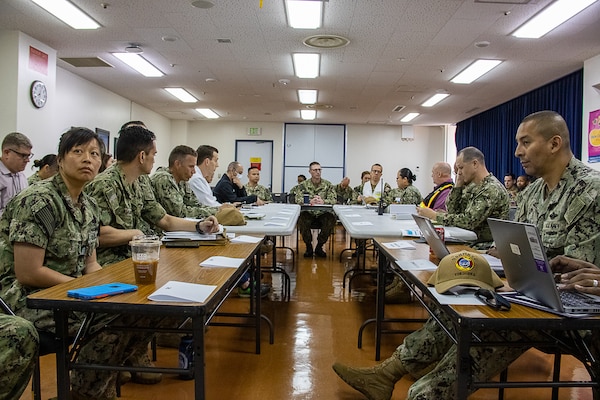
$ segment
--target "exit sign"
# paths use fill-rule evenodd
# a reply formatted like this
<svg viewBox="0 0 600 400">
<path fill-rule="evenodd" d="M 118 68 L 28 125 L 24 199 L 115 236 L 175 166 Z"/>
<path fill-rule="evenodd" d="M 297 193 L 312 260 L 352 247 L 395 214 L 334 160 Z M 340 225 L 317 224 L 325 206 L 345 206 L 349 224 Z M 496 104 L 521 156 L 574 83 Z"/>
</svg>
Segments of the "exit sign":
<svg viewBox="0 0 600 400">
<path fill-rule="evenodd" d="M 263 133 L 262 132 L 261 128 L 254 128 L 250 127 L 252 128 L 248 128 L 247 134 L 249 135 L 247 136 L 259 136 Z"/>
</svg>

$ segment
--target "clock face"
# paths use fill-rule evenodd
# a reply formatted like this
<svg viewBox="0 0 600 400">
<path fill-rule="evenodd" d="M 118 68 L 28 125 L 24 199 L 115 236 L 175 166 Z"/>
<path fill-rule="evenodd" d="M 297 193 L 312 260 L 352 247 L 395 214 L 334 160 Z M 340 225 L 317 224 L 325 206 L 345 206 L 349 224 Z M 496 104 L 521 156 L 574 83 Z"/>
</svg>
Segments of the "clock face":
<svg viewBox="0 0 600 400">
<path fill-rule="evenodd" d="M 31 100 L 34 106 L 38 108 L 42 108 L 46 104 L 47 98 L 47 89 L 44 83 L 36 80 L 31 84 L 30 92 Z"/>
</svg>

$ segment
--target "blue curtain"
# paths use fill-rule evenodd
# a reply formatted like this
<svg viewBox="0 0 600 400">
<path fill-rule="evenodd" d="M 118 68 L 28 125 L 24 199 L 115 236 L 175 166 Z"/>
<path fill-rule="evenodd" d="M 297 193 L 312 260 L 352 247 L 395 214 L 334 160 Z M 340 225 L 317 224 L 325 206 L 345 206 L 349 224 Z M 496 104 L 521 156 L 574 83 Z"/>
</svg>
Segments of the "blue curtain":
<svg viewBox="0 0 600 400">
<path fill-rule="evenodd" d="M 573 152 L 577 158 L 581 159 L 582 138 L 583 88 L 583 69 L 573 73 L 494 108 L 458 123 L 456 131 L 456 144 L 458 150 L 470 146 L 474 146 L 478 148 L 484 153 L 488 170 L 493 173 L 501 182 L 505 173 L 513 173 L 517 176 L 525 174 L 518 159 L 513 155 L 516 147 L 515 136 L 519 124 L 524 117 L 534 112 L 544 110 L 554 110 L 563 116 L 569 129 L 571 146 Z"/>
</svg>

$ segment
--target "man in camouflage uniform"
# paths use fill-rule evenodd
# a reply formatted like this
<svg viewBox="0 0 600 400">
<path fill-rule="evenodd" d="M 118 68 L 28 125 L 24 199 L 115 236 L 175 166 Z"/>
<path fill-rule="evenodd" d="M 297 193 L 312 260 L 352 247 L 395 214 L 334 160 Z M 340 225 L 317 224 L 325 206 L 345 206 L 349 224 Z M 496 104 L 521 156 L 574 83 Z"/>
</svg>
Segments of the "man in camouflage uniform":
<svg viewBox="0 0 600 400">
<path fill-rule="evenodd" d="M 575 159 L 570 149 L 569 134 L 566 124 L 561 116 L 551 111 L 542 111 L 526 117 L 519 127 L 516 135 L 517 145 L 515 152 L 527 174 L 540 177 L 531 189 L 525 192 L 516 217 L 521 221 L 534 223 L 540 228 L 543 244 L 550 257 L 561 253 L 598 265 L 600 261 L 600 232 L 597 228 L 600 224 L 600 174 Z M 410 374 L 418 380 L 409 388 L 408 399 L 455 399 L 456 365 L 456 347 L 436 322 L 430 318 L 421 329 L 410 334 L 389 359 L 372 368 L 355 368 L 336 363 L 333 367 L 336 373 L 346 382 L 372 400 L 389 400 L 396 382 L 405 374 Z M 512 347 L 474 347 L 470 351 L 473 362 L 472 379 L 479 381 L 488 380 L 504 369 L 530 347 L 525 345 Z M 543 332 L 533 331 L 523 333 L 504 331 L 505 340 L 517 344 L 526 336 L 531 341 L 545 342 L 551 340 Z M 585 269 L 580 269 L 567 276 L 563 274 L 561 283 L 566 286 L 573 286 L 575 281 L 585 292 L 593 286 L 593 279 L 584 279 Z M 592 347 L 592 353 L 597 354 L 600 347 L 597 338 L 587 332 L 579 332 Z M 436 311 L 436 315 L 447 327 L 449 322 L 442 312 Z M 564 258 L 559 257 L 550 264 L 556 265 L 565 264 Z M 482 340 L 497 338 L 490 333 L 482 333 Z M 594 388 L 594 400 L 600 399 L 599 389 Z M 600 367 L 597 361 L 591 368 L 600 374 Z"/>
<path fill-rule="evenodd" d="M 312 236 L 311 228 L 318 227 L 320 230 L 317 240 L 317 245 L 314 250 L 314 254 L 323 258 L 327 256 L 323 248 L 335 226 L 337 220 L 333 211 L 311 211 L 301 211 L 298 221 L 298 227 L 301 235 L 306 246 L 306 251 L 303 256 L 307 258 L 313 257 Z M 321 178 L 321 167 L 319 163 L 315 161 L 310 164 L 309 171 L 311 178 L 304 181 L 298 185 L 296 192 L 295 200 L 297 204 L 304 204 L 304 195 L 309 195 L 309 204 L 313 205 L 326 204 L 336 204 L 336 195 L 334 187 L 330 182 Z"/>
<path fill-rule="evenodd" d="M 337 204 L 355 204 L 358 194 L 350 186 L 350 179 L 345 176 L 339 184 L 335 185 L 335 189 L 337 198 Z"/>
<path fill-rule="evenodd" d="M 260 179 L 260 170 L 256 167 L 250 167 L 247 174 L 248 182 L 245 186 L 245 188 L 247 195 L 255 195 L 259 199 L 264 202 L 273 202 L 273 197 L 271 191 L 266 187 L 258 183 Z"/>
<path fill-rule="evenodd" d="M 32 323 L 20 317 L 10 315 L 0 314 L 0 399 L 19 399 L 29 382 L 37 359 L 39 342 L 38 333 Z"/>
<path fill-rule="evenodd" d="M 151 176 L 151 183 L 156 199 L 163 207 L 168 214 L 183 218 L 202 218 L 216 214 L 219 208 L 206 206 L 199 204 L 195 196 L 189 186 L 188 182 L 193 174 L 196 163 L 197 152 L 193 148 L 183 145 L 175 147 L 171 152 L 169 158 L 169 168 L 161 167 Z"/>
<path fill-rule="evenodd" d="M 487 170 L 483 153 L 475 147 L 468 147 L 461 150 L 457 155 L 456 166 L 458 170 L 457 181 L 447 200 L 447 212 L 437 211 L 427 208 L 419 208 L 417 211 L 419 215 L 432 219 L 434 223 L 447 226 L 455 226 L 474 231 L 478 238 L 476 242 L 478 248 L 488 248 L 493 239 L 487 221 L 488 217 L 503 219 L 507 219 L 509 211 L 509 203 L 508 194 L 504 186 Z"/>
</svg>

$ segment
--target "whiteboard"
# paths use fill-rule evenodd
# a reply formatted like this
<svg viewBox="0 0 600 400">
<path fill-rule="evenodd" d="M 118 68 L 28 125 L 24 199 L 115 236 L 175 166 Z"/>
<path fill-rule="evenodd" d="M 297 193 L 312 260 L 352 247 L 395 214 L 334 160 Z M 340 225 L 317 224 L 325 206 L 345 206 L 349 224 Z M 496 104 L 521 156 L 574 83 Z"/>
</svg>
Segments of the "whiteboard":
<svg viewBox="0 0 600 400">
<path fill-rule="evenodd" d="M 320 162 L 322 169 L 322 178 L 328 180 L 335 185 L 340 182 L 345 173 L 346 133 L 346 126 L 341 124 L 324 125 L 312 124 L 290 124 L 285 124 L 284 133 L 284 170 L 282 187 L 284 192 L 288 192 L 291 188 L 297 184 L 297 175 L 302 174 L 310 179 L 309 164 L 314 161 Z"/>
<path fill-rule="evenodd" d="M 267 187 L 272 191 L 273 151 L 273 141 L 241 140 L 236 140 L 235 149 L 235 160 L 241 163 L 244 168 L 244 172 L 240 180 L 245 184 L 248 182 L 247 175 L 248 168 L 253 164 L 259 167 L 260 173 L 260 179 L 259 184 Z"/>
</svg>

